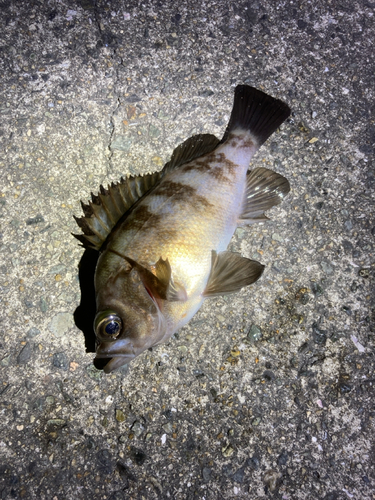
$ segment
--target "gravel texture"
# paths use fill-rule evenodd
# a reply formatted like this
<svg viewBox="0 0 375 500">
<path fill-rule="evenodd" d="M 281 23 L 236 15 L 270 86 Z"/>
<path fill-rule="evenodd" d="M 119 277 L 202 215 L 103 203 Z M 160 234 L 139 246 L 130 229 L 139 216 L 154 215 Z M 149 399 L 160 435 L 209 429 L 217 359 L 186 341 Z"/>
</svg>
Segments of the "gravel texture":
<svg viewBox="0 0 375 500">
<path fill-rule="evenodd" d="M 7 499 L 258 499 L 374 499 L 374 231 L 374 64 L 374 3 L 369 1 L 244 1 L 104 2 L 99 0 L 28 2 L 2 0 L 0 20 L 0 77 L 1 81 L 0 162 L 0 346 L 0 498 Z M 197 315 L 165 345 L 146 352 L 124 370 L 107 376 L 93 365 L 92 305 L 92 273 L 96 255 L 83 251 L 69 233 L 78 231 L 72 214 L 81 215 L 79 199 L 86 201 L 99 187 L 126 175 L 159 170 L 179 143 L 200 131 L 222 136 L 231 110 L 234 86 L 239 83 L 251 84 L 289 103 L 293 116 L 265 143 L 252 164 L 275 169 L 290 180 L 292 191 L 280 207 L 271 210 L 269 223 L 237 230 L 229 248 L 267 265 L 261 281 L 235 295 L 208 301 Z"/>
</svg>

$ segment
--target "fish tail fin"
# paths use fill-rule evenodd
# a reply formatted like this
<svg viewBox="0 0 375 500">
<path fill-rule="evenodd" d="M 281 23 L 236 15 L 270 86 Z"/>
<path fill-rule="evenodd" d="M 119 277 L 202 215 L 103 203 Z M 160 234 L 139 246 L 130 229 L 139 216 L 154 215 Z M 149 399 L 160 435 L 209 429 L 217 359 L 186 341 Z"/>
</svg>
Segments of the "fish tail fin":
<svg viewBox="0 0 375 500">
<path fill-rule="evenodd" d="M 274 98 L 261 91 L 249 86 L 243 85 L 238 85 L 235 90 L 234 102 L 230 120 L 221 143 L 225 142 L 231 133 L 237 129 L 244 129 L 248 131 L 256 142 L 259 148 L 268 138 L 289 116 L 291 111 L 288 105 L 282 101 Z"/>
</svg>

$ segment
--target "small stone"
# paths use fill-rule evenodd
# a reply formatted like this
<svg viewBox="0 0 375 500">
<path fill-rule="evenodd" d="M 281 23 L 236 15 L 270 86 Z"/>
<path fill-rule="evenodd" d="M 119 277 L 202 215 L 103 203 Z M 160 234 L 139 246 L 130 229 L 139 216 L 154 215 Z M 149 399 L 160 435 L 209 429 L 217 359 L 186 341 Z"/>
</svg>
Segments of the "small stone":
<svg viewBox="0 0 375 500">
<path fill-rule="evenodd" d="M 274 240 L 280 242 L 284 242 L 284 238 L 277 233 L 273 233 L 272 236 L 272 240 Z"/>
<path fill-rule="evenodd" d="M 66 424 L 66 420 L 56 418 L 58 419 L 51 419 L 47 421 L 47 426 L 51 428 L 61 428 L 65 426 Z"/>
<path fill-rule="evenodd" d="M 261 418 L 259 417 L 257 417 L 253 419 L 252 424 L 254 426 L 258 426 L 260 424 L 261 420 Z"/>
<path fill-rule="evenodd" d="M 311 282 L 311 289 L 314 295 L 317 297 L 321 296 L 323 294 L 323 290 L 321 286 L 317 283 L 315 282 Z"/>
<path fill-rule="evenodd" d="M 50 395 L 45 397 L 45 402 L 48 406 L 52 406 L 55 402 L 55 400 L 54 396 Z"/>
<path fill-rule="evenodd" d="M 69 329 L 73 327 L 74 322 L 73 321 L 73 317 L 71 313 L 66 313 L 62 312 L 57 314 L 48 325 L 49 330 L 54 334 L 59 337 L 65 334 Z"/>
<path fill-rule="evenodd" d="M 125 416 L 122 410 L 120 409 L 116 409 L 115 413 L 115 417 L 118 422 L 120 422 L 120 423 L 125 421 Z"/>
<path fill-rule="evenodd" d="M 263 477 L 263 481 L 268 487 L 271 492 L 275 491 L 277 485 L 277 481 L 279 477 L 279 475 L 276 471 L 272 470 L 267 470 L 264 475 Z"/>
<path fill-rule="evenodd" d="M 130 106 L 127 106 L 127 116 L 128 120 L 133 120 L 136 116 L 137 110 L 136 106 L 132 105 L 128 105 Z"/>
<path fill-rule="evenodd" d="M 369 278 L 370 271 L 371 270 L 367 268 L 364 268 L 360 269 L 358 274 L 359 274 L 360 277 L 365 278 Z"/>
<path fill-rule="evenodd" d="M 316 137 L 314 137 L 310 139 L 309 142 L 311 144 L 312 144 L 318 141 L 319 139 Z"/>
<path fill-rule="evenodd" d="M 323 271 L 324 272 L 329 275 L 332 274 L 333 274 L 334 270 L 332 266 L 328 262 L 322 261 L 321 264 L 320 264 Z"/>
<path fill-rule="evenodd" d="M 131 429 L 135 437 L 139 437 L 143 432 L 145 429 L 144 425 L 139 421 L 135 421 L 132 426 Z"/>
<path fill-rule="evenodd" d="M 168 422 L 162 426 L 162 428 L 165 432 L 169 434 L 173 432 L 172 422 Z"/>
<path fill-rule="evenodd" d="M 54 366 L 65 371 L 68 369 L 68 363 L 69 365 L 68 359 L 65 353 L 61 352 L 59 353 L 55 353 L 53 356 L 53 366 Z"/>
<path fill-rule="evenodd" d="M 338 388 L 341 394 L 345 394 L 349 393 L 352 389 L 352 388 L 346 381 L 342 380 L 340 380 L 338 386 Z"/>
<path fill-rule="evenodd" d="M 211 478 L 211 469 L 208 467 L 204 467 L 202 471 L 203 480 L 206 482 L 209 482 Z"/>
<path fill-rule="evenodd" d="M 256 325 L 252 325 L 247 335 L 248 339 L 252 341 L 253 342 L 255 342 L 261 339 L 262 335 L 262 332 L 260 328 Z"/>
<path fill-rule="evenodd" d="M 247 460 L 247 467 L 248 465 L 251 469 L 256 470 L 259 468 L 260 464 L 260 459 L 257 455 L 253 455 L 252 457 Z"/>
<path fill-rule="evenodd" d="M 277 459 L 277 464 L 280 466 L 285 466 L 288 460 L 288 454 L 286 452 L 282 452 Z"/>
<path fill-rule="evenodd" d="M 312 335 L 313 339 L 316 344 L 324 346 L 326 343 L 327 337 L 327 333 L 326 331 L 321 329 L 315 321 L 312 325 Z"/>
<path fill-rule="evenodd" d="M 142 100 L 140 97 L 135 94 L 128 95 L 125 99 L 126 102 L 134 103 L 138 102 Z"/>
<path fill-rule="evenodd" d="M 245 466 L 242 466 L 233 474 L 232 479 L 236 482 L 241 484 L 242 483 L 243 483 L 245 472 Z"/>
<path fill-rule="evenodd" d="M 100 379 L 102 376 L 102 371 L 97 369 L 93 364 L 91 364 L 86 367 L 86 371 L 89 377 L 94 380 L 100 380 Z"/>
<path fill-rule="evenodd" d="M 10 365 L 11 359 L 11 355 L 4 357 L 0 362 L 0 366 L 6 367 Z"/>
<path fill-rule="evenodd" d="M 105 474 L 110 474 L 113 472 L 115 464 L 114 463 L 111 452 L 107 449 L 103 449 L 98 452 L 96 456 L 98 463 L 100 471 L 101 472 Z"/>
<path fill-rule="evenodd" d="M 40 302 L 39 300 L 39 305 L 40 309 L 43 313 L 47 312 L 48 308 L 48 304 L 45 298 L 41 297 Z"/>
<path fill-rule="evenodd" d="M 230 445 L 224 446 L 222 448 L 222 453 L 224 457 L 229 457 L 233 455 L 234 451 L 233 447 L 229 444 Z"/>
<path fill-rule="evenodd" d="M 132 143 L 132 138 L 121 135 L 119 135 L 115 137 L 110 146 L 110 149 L 113 150 L 115 149 L 121 151 L 127 152 L 130 150 Z"/>
<path fill-rule="evenodd" d="M 45 221 L 42 215 L 38 215 L 32 218 L 28 218 L 26 221 L 26 225 L 34 225 L 45 222 Z"/>
<path fill-rule="evenodd" d="M 149 129 L 149 135 L 151 139 L 154 139 L 160 136 L 161 132 L 159 128 L 152 124 L 150 124 Z"/>
<path fill-rule="evenodd" d="M 275 379 L 275 374 L 270 370 L 265 370 L 265 372 L 263 374 L 263 379 L 267 381 L 271 381 Z"/>
<path fill-rule="evenodd" d="M 22 349 L 18 355 L 17 360 L 17 364 L 27 364 L 32 356 L 33 348 L 32 344 L 29 342 L 27 342 Z"/>
</svg>

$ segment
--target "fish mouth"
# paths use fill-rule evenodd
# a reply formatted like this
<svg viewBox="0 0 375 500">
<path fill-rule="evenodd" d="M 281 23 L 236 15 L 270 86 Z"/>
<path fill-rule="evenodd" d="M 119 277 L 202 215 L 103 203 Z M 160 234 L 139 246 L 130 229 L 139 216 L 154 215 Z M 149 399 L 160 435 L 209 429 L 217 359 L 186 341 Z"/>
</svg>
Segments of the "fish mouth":
<svg viewBox="0 0 375 500">
<path fill-rule="evenodd" d="M 107 374 L 111 373 L 116 370 L 119 369 L 124 366 L 128 366 L 129 361 L 128 359 L 124 359 L 124 357 L 104 358 L 100 358 L 96 357 L 94 361 L 96 360 L 105 361 L 109 361 L 105 364 L 100 366 L 97 366 L 97 368 L 101 369 Z"/>
<path fill-rule="evenodd" d="M 108 363 L 103 367 L 104 373 L 110 373 L 124 365 L 130 363 L 136 356 L 134 351 L 133 346 L 128 340 L 120 340 L 112 342 L 102 342 L 97 346 L 96 351 L 96 356 L 95 360 L 103 360 L 108 359 Z"/>
</svg>

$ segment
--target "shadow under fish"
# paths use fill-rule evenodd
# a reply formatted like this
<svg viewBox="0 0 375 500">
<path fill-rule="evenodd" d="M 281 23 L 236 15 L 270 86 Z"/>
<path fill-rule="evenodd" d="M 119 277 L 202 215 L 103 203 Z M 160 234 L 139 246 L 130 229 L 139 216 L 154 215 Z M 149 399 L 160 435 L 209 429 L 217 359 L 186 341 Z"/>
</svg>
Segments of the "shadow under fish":
<svg viewBox="0 0 375 500">
<path fill-rule="evenodd" d="M 76 325 L 83 325 L 87 344 L 88 323 L 93 320 L 96 343 L 96 366 L 104 360 L 104 370 L 107 374 L 126 364 L 147 349 L 166 341 L 192 318 L 206 298 L 235 292 L 259 280 L 264 268 L 262 264 L 226 250 L 236 227 L 268 220 L 264 212 L 280 203 L 290 189 L 287 179 L 271 170 L 261 167 L 248 171 L 251 158 L 259 148 L 290 114 L 290 109 L 285 103 L 249 86 L 236 86 L 233 108 L 228 126 L 221 141 L 211 134 L 196 135 L 187 140 L 175 149 L 170 160 L 160 172 L 124 179 L 106 189 L 100 186 L 100 192 L 87 204 L 82 203 L 83 217 L 75 218 L 83 234 L 75 235 L 86 249 L 96 251 L 97 263 L 92 255 L 82 263 L 92 272 L 84 298 L 83 271 L 81 277 L 82 301 L 76 312 Z M 94 299 L 97 312 L 93 313 Z M 82 321 L 87 306 L 87 317 Z"/>
</svg>

